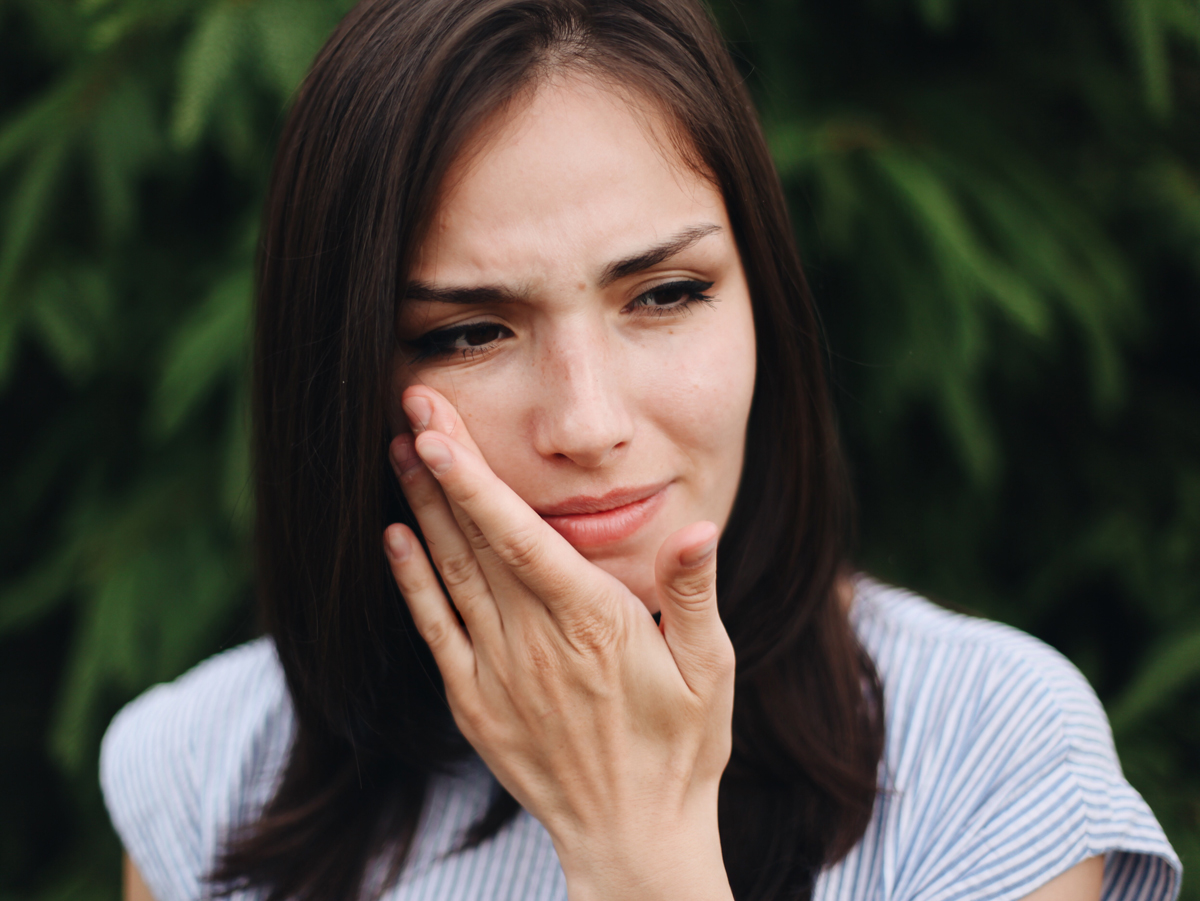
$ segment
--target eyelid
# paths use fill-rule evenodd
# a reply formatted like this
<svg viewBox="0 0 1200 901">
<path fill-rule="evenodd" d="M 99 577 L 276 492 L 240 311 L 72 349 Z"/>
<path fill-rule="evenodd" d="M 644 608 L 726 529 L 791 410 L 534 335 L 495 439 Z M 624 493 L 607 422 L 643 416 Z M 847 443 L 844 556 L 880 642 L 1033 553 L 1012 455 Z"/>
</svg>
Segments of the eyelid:
<svg viewBox="0 0 1200 901">
<path fill-rule="evenodd" d="M 479 311 L 475 314 L 484 318 L 471 318 L 438 326 L 427 330 L 412 338 L 400 340 L 412 351 L 414 361 L 421 361 L 448 358 L 460 352 L 466 357 L 489 351 L 502 340 L 513 335 L 513 329 L 499 317 L 494 318 L 485 311 Z M 645 281 L 626 302 L 622 308 L 623 312 L 641 311 L 664 315 L 680 313 L 690 308 L 697 302 L 710 303 L 715 299 L 705 294 L 717 281 L 692 274 L 678 274 Z M 452 347 L 458 338 L 474 328 L 493 327 L 507 333 L 485 344 L 464 348 Z M 681 294 L 680 302 L 664 305 L 638 303 L 648 296 L 669 289 Z"/>
<path fill-rule="evenodd" d="M 675 289 L 683 293 L 689 293 L 693 295 L 703 295 L 717 283 L 713 280 L 687 276 L 671 278 L 642 287 L 627 301 L 626 308 L 650 294 L 667 289 Z"/>
<path fill-rule="evenodd" d="M 450 345 L 460 337 L 474 328 L 493 327 L 511 334 L 512 330 L 505 323 L 492 319 L 470 319 L 431 329 L 403 342 L 411 350 L 413 362 L 418 362 L 447 358 L 460 352 L 465 356 L 471 356 L 488 350 L 504 337 L 475 347 L 456 349 Z"/>
<path fill-rule="evenodd" d="M 631 300 L 647 293 L 669 286 L 686 284 L 705 285 L 704 291 L 715 284 L 715 279 L 710 279 L 694 274 L 681 274 L 660 275 L 647 279 L 632 289 L 631 294 Z"/>
<path fill-rule="evenodd" d="M 482 318 L 469 318 L 459 321 L 454 321 L 430 327 L 426 326 L 421 328 L 411 337 L 404 337 L 404 330 L 400 331 L 401 340 L 405 343 L 412 343 L 436 334 L 451 332 L 456 330 L 487 325 L 495 325 L 512 330 L 507 323 L 498 318 L 489 318 L 486 312 L 476 312 L 473 316 Z"/>
</svg>

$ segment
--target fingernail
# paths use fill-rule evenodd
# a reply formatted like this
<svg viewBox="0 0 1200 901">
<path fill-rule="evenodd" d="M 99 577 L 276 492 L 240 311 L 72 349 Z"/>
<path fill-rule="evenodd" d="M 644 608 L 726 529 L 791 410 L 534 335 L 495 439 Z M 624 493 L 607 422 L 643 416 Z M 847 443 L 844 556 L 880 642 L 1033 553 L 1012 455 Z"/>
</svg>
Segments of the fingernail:
<svg viewBox="0 0 1200 901">
<path fill-rule="evenodd" d="M 414 448 L 412 435 L 403 434 L 394 439 L 391 445 L 395 464 L 401 477 L 406 476 L 421 466 L 421 461 Z"/>
<path fill-rule="evenodd" d="M 711 538 L 698 546 L 684 551 L 680 556 L 680 563 L 686 567 L 698 567 L 707 563 L 716 551 L 719 539 L 719 534 L 714 534 Z"/>
<path fill-rule="evenodd" d="M 419 434 L 427 429 L 433 413 L 432 403 L 424 396 L 416 395 L 407 399 L 402 405 L 415 433 Z"/>
<path fill-rule="evenodd" d="M 417 448 L 417 452 L 424 462 L 435 475 L 444 474 L 453 465 L 454 459 L 450 448 L 440 440 L 430 438 L 424 441 Z"/>
<path fill-rule="evenodd" d="M 385 539 L 390 556 L 397 562 L 402 562 L 407 559 L 410 553 L 410 548 L 407 540 L 407 536 L 399 529 L 388 529 L 385 533 Z"/>
</svg>

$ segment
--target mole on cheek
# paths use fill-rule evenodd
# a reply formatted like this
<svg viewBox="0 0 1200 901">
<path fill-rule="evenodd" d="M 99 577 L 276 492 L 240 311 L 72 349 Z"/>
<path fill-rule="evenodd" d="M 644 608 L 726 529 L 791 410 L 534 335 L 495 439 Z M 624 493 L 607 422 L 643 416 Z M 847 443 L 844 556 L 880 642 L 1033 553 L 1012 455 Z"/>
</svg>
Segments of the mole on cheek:
<svg viewBox="0 0 1200 901">
<path fill-rule="evenodd" d="M 582 292 L 586 290 L 586 283 L 582 282 L 578 284 L 578 290 Z"/>
</svg>

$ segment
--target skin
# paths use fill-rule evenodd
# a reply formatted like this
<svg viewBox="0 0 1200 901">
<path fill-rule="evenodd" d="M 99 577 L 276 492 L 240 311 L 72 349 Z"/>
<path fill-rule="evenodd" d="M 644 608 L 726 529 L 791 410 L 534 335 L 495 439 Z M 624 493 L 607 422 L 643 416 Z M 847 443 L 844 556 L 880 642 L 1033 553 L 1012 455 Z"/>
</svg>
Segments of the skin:
<svg viewBox="0 0 1200 901">
<path fill-rule="evenodd" d="M 546 84 L 481 138 L 451 171 L 411 279 L 424 289 L 402 309 L 396 377 L 409 427 L 392 441 L 392 461 L 431 550 L 432 564 L 405 526 L 391 526 L 385 538 L 395 577 L 442 672 L 456 722 L 504 786 L 545 825 L 555 844 L 572 899 L 680 897 L 730 899 L 717 830 L 717 789 L 730 752 L 734 657 L 715 605 L 715 547 L 736 494 L 755 373 L 754 333 L 748 289 L 722 200 L 713 186 L 673 158 L 661 122 L 580 78 Z M 536 513 L 570 499 L 662 485 L 654 512 L 634 533 L 609 542 L 572 544 Z M 483 351 L 422 356 L 423 337 L 467 322 L 497 325 Z M 493 289 L 486 303 L 445 303 L 447 289 Z M 647 262 L 647 251 L 673 243 L 675 252 Z M 704 286 L 703 292 L 663 288 L 683 281 Z M 434 565 L 447 583 L 454 607 L 436 584 Z"/>
<path fill-rule="evenodd" d="M 449 174 L 435 219 L 409 281 L 440 289 L 497 287 L 510 299 L 491 303 L 406 302 L 400 315 L 396 381 L 409 411 L 425 397 L 450 399 L 492 471 L 535 510 L 576 496 L 598 496 L 617 488 L 668 483 L 661 512 L 627 540 L 579 549 L 584 556 L 628 586 L 652 612 L 658 609 L 653 567 L 656 551 L 673 531 L 701 519 L 724 526 L 737 490 L 755 374 L 755 342 L 749 292 L 721 196 L 708 182 L 686 168 L 663 145 L 667 136 L 654 117 L 632 114 L 628 102 L 578 79 L 540 90 L 518 113 L 485 129 L 486 145 L 470 147 Z M 440 358 L 414 360 L 410 343 L 423 334 L 465 323 L 493 323 L 507 333 L 484 348 L 467 348 Z M 667 259 L 617 278 L 605 278 L 606 269 L 689 233 L 696 240 Z M 682 279 L 702 283 L 711 302 L 691 302 L 675 288 Z"/>
<path fill-rule="evenodd" d="M 574 899 L 730 899 L 717 826 L 717 789 L 730 752 L 734 656 L 715 604 L 715 547 L 736 493 L 755 374 L 754 334 L 746 282 L 720 194 L 673 153 L 664 123 L 649 110 L 577 76 L 548 82 L 488 127 L 451 170 L 411 280 L 424 288 L 399 317 L 392 462 L 428 544 L 429 557 L 406 526 L 392 525 L 383 536 L 391 570 L 441 671 L 457 724 L 502 784 L 548 828 Z M 598 497 L 629 486 L 655 486 L 657 503 L 630 536 L 599 542 L 569 540 L 536 512 L 576 497 Z M 1030 895 L 1036 901 L 1098 899 L 1102 859 L 1093 857 Z M 649 264 L 612 271 L 612 266 L 688 233 L 697 239 Z M 126 864 L 126 899 L 150 898 L 133 864 Z M 462 325 L 447 353 L 429 354 L 434 334 Z M 671 286 L 682 280 L 708 285 L 706 302 Z M 465 303 L 447 303 L 446 289 L 486 289 Z"/>
</svg>

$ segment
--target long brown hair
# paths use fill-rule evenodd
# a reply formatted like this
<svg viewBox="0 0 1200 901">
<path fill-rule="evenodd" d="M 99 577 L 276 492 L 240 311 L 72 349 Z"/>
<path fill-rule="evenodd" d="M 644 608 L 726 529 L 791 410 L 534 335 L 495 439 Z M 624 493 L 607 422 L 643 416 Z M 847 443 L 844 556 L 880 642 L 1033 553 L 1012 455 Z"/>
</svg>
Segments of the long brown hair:
<svg viewBox="0 0 1200 901">
<path fill-rule="evenodd" d="M 416 632 L 384 562 L 380 533 L 390 521 L 414 523 L 385 460 L 398 296 L 449 163 L 486 119 L 555 67 L 578 67 L 649 99 L 675 124 L 686 154 L 722 191 L 750 287 L 757 338 L 757 374 L 742 483 L 719 549 L 719 606 L 738 658 L 732 757 L 720 786 L 720 822 L 725 864 L 737 899 L 807 898 L 817 869 L 841 858 L 861 838 L 872 811 L 882 740 L 879 683 L 839 604 L 837 580 L 845 565 L 849 501 L 825 379 L 819 327 L 795 248 L 783 196 L 750 99 L 719 34 L 696 0 L 363 0 L 343 21 L 317 58 L 289 116 L 276 159 L 261 243 L 253 396 L 258 590 L 266 629 L 278 650 L 296 712 L 297 734 L 277 793 L 258 819 L 233 836 L 211 879 L 221 891 L 258 887 L 271 899 L 346 901 L 383 888 L 365 875 L 373 861 L 391 862 L 390 878 L 404 865 L 431 775 L 472 753 L 449 716 L 436 666 Z M 463 841 L 480 843 L 499 830 L 518 809 L 499 789 L 494 803 Z"/>
</svg>

